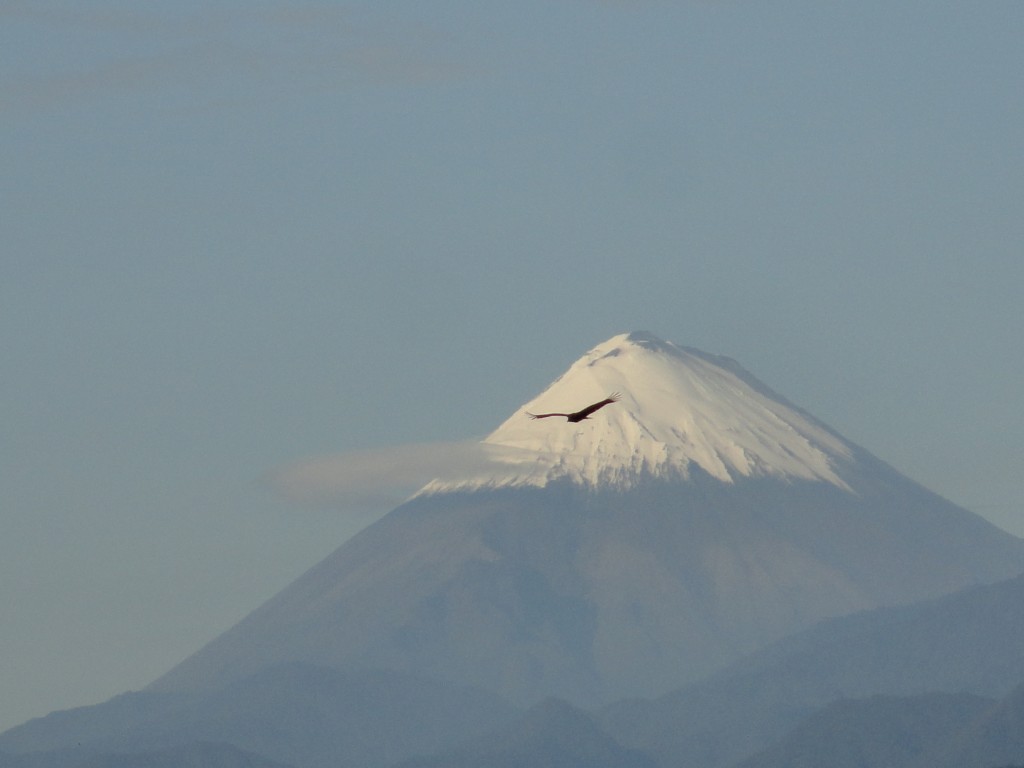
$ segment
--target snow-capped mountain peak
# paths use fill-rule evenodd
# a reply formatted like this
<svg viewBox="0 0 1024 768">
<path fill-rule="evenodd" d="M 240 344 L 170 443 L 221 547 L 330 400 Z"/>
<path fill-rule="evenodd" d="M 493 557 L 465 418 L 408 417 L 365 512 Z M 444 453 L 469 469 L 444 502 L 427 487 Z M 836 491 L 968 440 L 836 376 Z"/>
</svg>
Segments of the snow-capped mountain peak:
<svg viewBox="0 0 1024 768">
<path fill-rule="evenodd" d="M 457 488 L 517 485 L 543 486 L 556 479 L 567 479 L 583 485 L 629 487 L 643 476 L 689 478 L 696 468 L 727 484 L 743 477 L 773 477 L 824 481 L 848 490 L 836 468 L 851 457 L 851 447 L 833 432 L 777 396 L 732 361 L 666 342 L 644 332 L 617 335 L 590 350 L 539 395 L 527 402 L 484 440 L 484 448 L 498 452 L 506 448 L 509 470 L 458 482 Z M 577 424 L 560 417 L 532 420 L 529 413 L 574 412 L 615 392 L 622 397 Z M 430 492 L 455 489 L 451 483 L 436 481 L 423 490 Z"/>
</svg>

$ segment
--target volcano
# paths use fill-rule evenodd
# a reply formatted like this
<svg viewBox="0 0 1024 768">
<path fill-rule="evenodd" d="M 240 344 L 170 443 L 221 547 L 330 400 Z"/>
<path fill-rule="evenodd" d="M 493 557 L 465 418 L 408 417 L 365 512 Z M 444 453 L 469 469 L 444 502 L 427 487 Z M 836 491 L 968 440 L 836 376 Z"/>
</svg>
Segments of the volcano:
<svg viewBox="0 0 1024 768">
<path fill-rule="evenodd" d="M 349 541 L 249 616 L 152 684 L 154 692 L 216 689 L 276 663 L 302 663 L 349 670 L 394 670 L 489 689 L 522 706 L 556 695 L 586 706 L 630 696 L 654 696 L 699 678 L 772 641 L 821 620 L 883 605 L 902 604 L 1013 576 L 1024 569 L 1024 542 L 918 485 L 775 393 L 731 360 L 669 343 L 643 332 L 616 336 L 588 352 L 545 390 L 520 408 L 482 442 L 489 448 L 510 448 L 513 461 L 454 480 L 439 478 Z M 530 420 L 528 413 L 567 412 L 615 393 L 622 398 L 576 424 L 562 419 Z"/>
</svg>

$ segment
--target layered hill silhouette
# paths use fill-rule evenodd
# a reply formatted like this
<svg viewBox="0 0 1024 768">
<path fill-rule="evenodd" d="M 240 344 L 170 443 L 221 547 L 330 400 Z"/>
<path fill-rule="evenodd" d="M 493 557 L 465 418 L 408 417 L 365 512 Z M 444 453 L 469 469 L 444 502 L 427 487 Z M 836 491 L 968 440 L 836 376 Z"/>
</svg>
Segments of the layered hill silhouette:
<svg viewBox="0 0 1024 768">
<path fill-rule="evenodd" d="M 158 760 L 178 747 L 211 755 L 211 744 L 227 744 L 246 753 L 222 759 L 268 760 L 303 768 L 342 764 L 381 768 L 416 759 L 503 761 L 548 755 L 623 763 L 722 768 L 756 756 L 834 701 L 880 694 L 909 698 L 944 691 L 999 699 L 1024 677 L 1021 651 L 1024 542 L 930 492 L 778 395 L 732 361 L 635 333 L 614 337 L 588 352 L 542 393 L 523 405 L 482 442 L 487 450 L 510 452 L 503 461 L 437 480 L 349 541 L 238 624 L 147 687 L 104 704 L 51 715 L 0 734 L 0 750 L 14 760 L 132 753 Z M 571 413 L 616 391 L 622 397 L 576 424 L 560 418 L 532 421 L 527 413 Z"/>
<path fill-rule="evenodd" d="M 968 694 L 935 693 L 908 697 L 873 696 L 867 699 L 837 701 L 809 717 L 777 743 L 760 753 L 737 764 L 735 768 L 795 768 L 799 766 L 826 765 L 830 768 L 928 768 L 936 765 L 936 756 L 943 757 L 960 734 L 969 729 L 974 721 L 987 715 L 997 705 L 992 700 Z M 998 765 L 998 761 L 981 763 L 990 768 Z M 966 767 L 968 763 L 958 762 L 954 765 Z"/>
<path fill-rule="evenodd" d="M 881 608 L 826 621 L 766 647 L 714 675 L 653 700 L 623 700 L 604 709 L 601 717 L 602 727 L 623 744 L 650 754 L 662 764 L 685 768 L 723 768 L 760 753 L 836 701 L 906 699 L 943 693 L 1019 702 L 1017 687 L 1024 682 L 1024 648 L 1018 639 L 1024 635 L 1024 575 L 1012 579 L 905 606 Z M 830 734 L 832 719 L 804 729 L 818 739 Z M 966 727 L 976 712 L 965 711 L 958 726 Z M 936 717 L 920 713 L 921 728 Z M 862 728 L 865 740 L 878 736 L 868 728 Z M 861 702 L 858 711 L 866 715 L 873 707 Z"/>
<path fill-rule="evenodd" d="M 199 742 L 159 750 L 118 753 L 91 753 L 87 751 L 61 751 L 45 754 L 11 755 L 0 754 L 0 768 L 296 768 L 289 765 L 268 759 L 227 744 L 204 742 Z"/>
<path fill-rule="evenodd" d="M 523 714 L 478 691 L 457 689 L 392 673 L 351 674 L 300 666 L 277 667 L 217 692 L 182 694 L 134 693 L 102 704 L 53 714 L 0 734 L 0 766 L 15 768 L 79 768 L 91 757 L 114 754 L 157 755 L 208 752 L 206 744 L 228 742 L 250 754 L 270 755 L 297 768 L 350 764 L 371 768 L 407 762 L 426 766 L 468 760 L 483 765 L 518 759 L 531 766 L 577 743 L 582 754 L 600 754 L 612 765 L 642 756 L 665 768 L 714 768 L 797 763 L 809 754 L 841 764 L 855 750 L 862 766 L 1005 765 L 1024 762 L 1022 690 L 1024 653 L 1017 639 L 1024 633 L 1024 581 L 1022 577 L 907 606 L 877 609 L 827 621 L 767 647 L 708 678 L 653 700 L 627 699 L 590 714 L 551 699 Z"/>
<path fill-rule="evenodd" d="M 383 768 L 410 756 L 432 753 L 458 742 L 494 730 L 518 715 L 518 711 L 490 693 L 386 671 L 349 672 L 298 664 L 269 667 L 222 689 L 183 693 L 134 692 L 123 694 L 102 704 L 59 712 L 27 722 L 0 735 L 0 768 L 5 768 L 3 752 L 14 762 L 33 754 L 40 768 L 73 768 L 114 755 L 135 755 L 140 761 L 162 759 L 187 747 L 191 754 L 209 757 L 209 744 L 230 744 L 250 755 L 300 768 L 332 768 L 338 765 Z M 211 758 L 211 766 L 229 765 L 230 756 L 218 753 Z M 34 763 L 12 762 L 13 768 L 30 768 Z"/>
<path fill-rule="evenodd" d="M 622 747 L 602 729 L 594 717 L 562 700 L 548 699 L 533 707 L 518 719 L 481 737 L 435 756 L 416 758 L 400 763 L 398 768 L 515 768 L 529 766 L 533 768 L 656 768 L 656 763 L 644 753 Z"/>
</svg>

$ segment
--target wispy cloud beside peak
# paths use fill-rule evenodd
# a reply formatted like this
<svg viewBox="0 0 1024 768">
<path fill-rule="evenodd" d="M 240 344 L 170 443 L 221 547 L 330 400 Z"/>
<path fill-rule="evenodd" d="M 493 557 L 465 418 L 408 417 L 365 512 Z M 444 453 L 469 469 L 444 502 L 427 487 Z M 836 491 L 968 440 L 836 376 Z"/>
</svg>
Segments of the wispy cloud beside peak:
<svg viewBox="0 0 1024 768">
<path fill-rule="evenodd" d="M 393 504 L 403 501 L 432 480 L 459 482 L 485 474 L 513 474 L 525 458 L 536 459 L 536 452 L 471 441 L 411 444 L 376 450 L 315 456 L 300 460 L 266 473 L 265 480 L 273 489 L 291 501 L 318 506 L 360 507 Z"/>
</svg>

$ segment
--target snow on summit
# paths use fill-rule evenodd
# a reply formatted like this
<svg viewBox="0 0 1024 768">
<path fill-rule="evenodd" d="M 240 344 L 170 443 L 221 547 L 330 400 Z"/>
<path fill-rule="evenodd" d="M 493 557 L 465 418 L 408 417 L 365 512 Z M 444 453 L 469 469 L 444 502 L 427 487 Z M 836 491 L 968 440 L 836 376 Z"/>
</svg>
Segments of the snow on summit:
<svg viewBox="0 0 1024 768">
<path fill-rule="evenodd" d="M 541 486 L 561 478 L 584 485 L 626 487 L 645 476 L 687 479 L 695 467 L 728 484 L 742 477 L 773 477 L 825 481 L 849 490 L 836 472 L 836 466 L 851 459 L 851 448 L 841 438 L 785 402 L 732 361 L 666 342 L 646 333 L 636 332 L 616 336 L 590 350 L 538 396 L 526 403 L 483 441 L 483 448 L 501 457 L 508 468 L 454 483 L 437 480 L 425 487 L 424 492 L 515 485 Z M 579 423 L 569 423 L 564 417 L 530 420 L 528 413 L 573 412 L 616 392 L 621 394 L 621 401 L 608 405 Z"/>
</svg>

